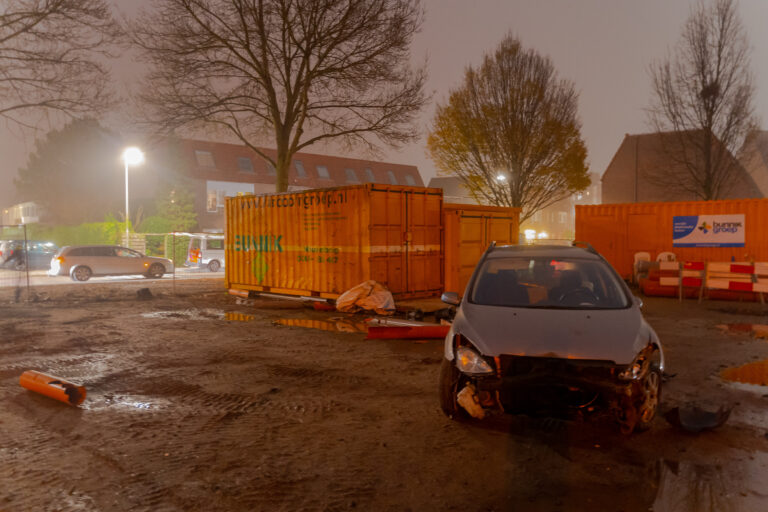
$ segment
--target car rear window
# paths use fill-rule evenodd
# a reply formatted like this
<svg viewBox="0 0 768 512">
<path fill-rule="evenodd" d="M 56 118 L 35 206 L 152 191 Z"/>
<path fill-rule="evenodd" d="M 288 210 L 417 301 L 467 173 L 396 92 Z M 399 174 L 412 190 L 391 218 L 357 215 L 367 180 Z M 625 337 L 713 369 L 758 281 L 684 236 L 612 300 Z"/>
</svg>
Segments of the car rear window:
<svg viewBox="0 0 768 512">
<path fill-rule="evenodd" d="M 492 258 L 485 261 L 473 284 L 469 302 L 482 305 L 517 307 L 529 307 L 563 309 L 619 309 L 628 307 L 630 303 L 623 287 L 614 274 L 603 261 L 588 259 L 570 259 L 514 257 L 515 258 Z"/>
</svg>

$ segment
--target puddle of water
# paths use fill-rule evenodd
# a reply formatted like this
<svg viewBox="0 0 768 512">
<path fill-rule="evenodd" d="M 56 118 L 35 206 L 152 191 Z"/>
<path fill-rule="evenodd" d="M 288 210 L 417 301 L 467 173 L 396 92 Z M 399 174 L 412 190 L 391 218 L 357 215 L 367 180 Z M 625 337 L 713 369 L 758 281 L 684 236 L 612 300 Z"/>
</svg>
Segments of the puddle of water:
<svg viewBox="0 0 768 512">
<path fill-rule="evenodd" d="M 253 315 L 243 313 L 231 312 L 226 312 L 225 315 L 225 319 L 228 321 L 249 322 L 255 320 L 255 316 Z"/>
<path fill-rule="evenodd" d="M 192 308 L 194 309 L 179 310 L 177 311 L 161 311 L 142 314 L 142 317 L 156 319 L 183 320 L 201 320 L 224 319 L 225 314 L 222 310 L 212 309 L 204 309 L 200 310 Z"/>
<path fill-rule="evenodd" d="M 729 324 L 722 324 L 715 326 L 724 332 L 735 333 L 752 333 L 753 337 L 767 339 L 768 337 L 768 325 L 762 324 L 738 323 L 733 323 Z"/>
<path fill-rule="evenodd" d="M 768 386 L 768 360 L 764 360 L 746 364 L 739 367 L 723 369 L 720 374 L 723 379 L 735 382 L 764 386 Z"/>
<path fill-rule="evenodd" d="M 699 464 L 687 461 L 660 461 L 659 481 L 658 490 L 652 508 L 655 512 L 711 512 L 720 511 L 743 512 L 768 509 L 768 499 L 763 480 L 768 467 L 768 454 L 764 452 L 747 453 L 743 452 L 740 457 L 717 464 Z"/>
<path fill-rule="evenodd" d="M 356 321 L 345 318 L 331 318 L 328 320 L 295 319 L 277 319 L 274 323 L 280 325 L 316 329 L 335 332 L 367 332 L 367 324 L 363 321 Z"/>
</svg>

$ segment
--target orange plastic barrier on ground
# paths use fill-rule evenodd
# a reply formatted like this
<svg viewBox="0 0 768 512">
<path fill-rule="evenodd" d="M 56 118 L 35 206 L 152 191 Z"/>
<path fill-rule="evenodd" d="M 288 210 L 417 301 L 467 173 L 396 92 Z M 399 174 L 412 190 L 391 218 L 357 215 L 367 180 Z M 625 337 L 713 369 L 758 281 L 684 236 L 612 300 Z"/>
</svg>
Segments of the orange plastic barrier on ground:
<svg viewBox="0 0 768 512">
<path fill-rule="evenodd" d="M 444 325 L 436 325 L 432 326 L 379 326 L 381 327 L 372 326 L 368 327 L 368 334 L 366 339 L 435 339 L 444 338 L 450 329 L 450 326 Z"/>
<path fill-rule="evenodd" d="M 86 391 L 85 387 L 71 383 L 57 377 L 48 375 L 40 372 L 30 370 L 23 373 L 20 378 L 19 382 L 22 387 L 62 402 L 72 405 L 79 405 L 86 399 Z"/>
</svg>

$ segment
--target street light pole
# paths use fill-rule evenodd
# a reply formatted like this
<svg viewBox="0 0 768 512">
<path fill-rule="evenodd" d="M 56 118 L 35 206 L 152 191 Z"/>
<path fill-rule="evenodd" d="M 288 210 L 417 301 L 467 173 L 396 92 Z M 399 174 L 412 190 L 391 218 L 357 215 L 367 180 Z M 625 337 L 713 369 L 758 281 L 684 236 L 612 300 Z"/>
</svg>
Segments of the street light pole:
<svg viewBox="0 0 768 512">
<path fill-rule="evenodd" d="M 129 181 L 128 174 L 129 166 L 127 158 L 125 160 L 125 242 L 126 246 L 129 245 Z"/>
<path fill-rule="evenodd" d="M 124 243 L 129 246 L 129 180 L 128 176 L 129 166 L 141 164 L 144 160 L 144 155 L 140 149 L 136 147 L 128 147 L 123 153 L 123 158 L 125 166 L 125 233 L 126 238 Z"/>
</svg>

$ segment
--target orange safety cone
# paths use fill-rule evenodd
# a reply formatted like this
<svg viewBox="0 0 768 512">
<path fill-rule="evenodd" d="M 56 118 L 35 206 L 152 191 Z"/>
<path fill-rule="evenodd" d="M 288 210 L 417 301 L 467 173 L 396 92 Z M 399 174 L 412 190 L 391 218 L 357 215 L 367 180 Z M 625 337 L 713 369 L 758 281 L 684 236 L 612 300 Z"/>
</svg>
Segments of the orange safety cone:
<svg viewBox="0 0 768 512">
<path fill-rule="evenodd" d="M 20 385 L 27 389 L 71 405 L 79 405 L 86 399 L 86 391 L 85 387 L 68 382 L 62 379 L 39 372 L 30 370 L 23 373 L 19 380 Z"/>
</svg>

